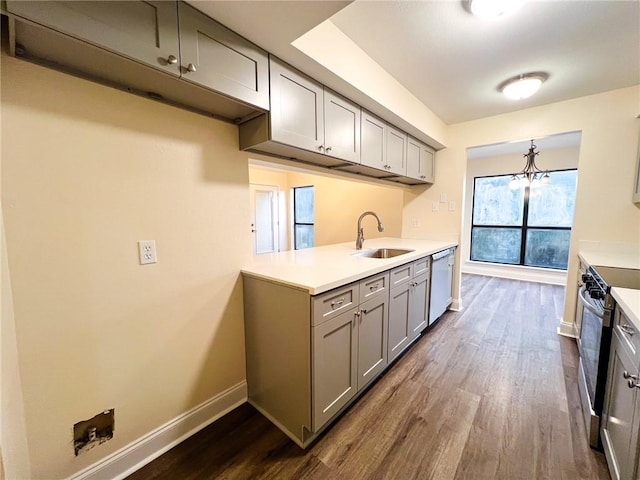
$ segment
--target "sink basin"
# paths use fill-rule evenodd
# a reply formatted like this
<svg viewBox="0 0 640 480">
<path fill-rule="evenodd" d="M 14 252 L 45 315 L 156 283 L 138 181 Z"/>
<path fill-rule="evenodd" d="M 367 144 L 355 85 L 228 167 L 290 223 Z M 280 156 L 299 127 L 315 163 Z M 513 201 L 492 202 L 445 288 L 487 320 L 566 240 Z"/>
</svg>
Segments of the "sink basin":
<svg viewBox="0 0 640 480">
<path fill-rule="evenodd" d="M 368 250 L 353 254 L 354 256 L 358 256 L 370 258 L 386 259 L 413 252 L 415 250 L 406 249 L 380 248 L 376 249 Z"/>
</svg>

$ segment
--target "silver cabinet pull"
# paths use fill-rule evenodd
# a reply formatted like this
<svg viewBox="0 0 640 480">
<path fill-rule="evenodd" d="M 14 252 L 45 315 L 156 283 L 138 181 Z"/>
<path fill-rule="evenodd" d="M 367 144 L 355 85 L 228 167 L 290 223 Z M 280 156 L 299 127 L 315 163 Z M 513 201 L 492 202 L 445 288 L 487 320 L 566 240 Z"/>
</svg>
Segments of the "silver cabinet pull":
<svg viewBox="0 0 640 480">
<path fill-rule="evenodd" d="M 344 297 L 336 301 L 332 301 L 331 303 L 331 307 L 334 308 L 336 306 L 340 307 L 344 302 Z"/>
<path fill-rule="evenodd" d="M 322 152 L 322 150 L 323 152 L 325 147 L 323 145 L 319 145 L 317 148 L 318 150 Z"/>
<path fill-rule="evenodd" d="M 188 72 L 192 72 L 192 73 L 197 71 L 197 70 L 196 66 L 192 63 L 189 63 L 186 69 Z"/>
<path fill-rule="evenodd" d="M 637 382 L 637 379 L 633 379 L 633 378 L 628 380 L 628 388 L 632 389 L 635 388 L 640 388 L 640 383 Z"/>
<path fill-rule="evenodd" d="M 373 291 L 377 290 L 379 288 L 379 284 L 377 283 L 374 285 L 370 286 L 370 290 Z"/>
<path fill-rule="evenodd" d="M 621 331 L 629 336 L 633 336 L 635 332 L 634 328 L 628 324 L 623 324 L 625 325 L 620 325 L 619 327 Z"/>
<path fill-rule="evenodd" d="M 177 64 L 178 60 L 176 56 L 172 55 L 169 55 L 166 60 L 167 64 L 172 65 Z"/>
<path fill-rule="evenodd" d="M 332 150 L 332 148 L 333 147 L 329 146 L 325 148 L 325 152 L 328 152 Z"/>
<path fill-rule="evenodd" d="M 625 370 L 623 373 L 623 378 L 627 379 L 638 380 L 638 376 L 636 375 L 631 374 L 627 371 Z"/>
</svg>

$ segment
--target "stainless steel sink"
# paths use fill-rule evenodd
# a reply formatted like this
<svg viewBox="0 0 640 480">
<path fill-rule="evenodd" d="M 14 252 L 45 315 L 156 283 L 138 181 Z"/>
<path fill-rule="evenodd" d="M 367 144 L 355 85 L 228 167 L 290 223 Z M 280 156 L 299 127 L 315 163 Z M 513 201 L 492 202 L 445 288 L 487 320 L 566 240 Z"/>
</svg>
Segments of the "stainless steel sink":
<svg viewBox="0 0 640 480">
<path fill-rule="evenodd" d="M 404 249 L 382 248 L 368 250 L 353 254 L 354 256 L 358 256 L 370 258 L 387 259 L 415 251 L 411 249 Z"/>
</svg>

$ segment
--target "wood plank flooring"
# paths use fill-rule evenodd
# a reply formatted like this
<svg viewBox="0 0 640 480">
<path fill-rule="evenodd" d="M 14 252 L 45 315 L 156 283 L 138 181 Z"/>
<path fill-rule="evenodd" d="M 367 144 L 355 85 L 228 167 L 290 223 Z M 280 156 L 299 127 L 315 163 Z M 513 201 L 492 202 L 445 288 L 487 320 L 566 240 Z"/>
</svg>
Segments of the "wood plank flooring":
<svg viewBox="0 0 640 480">
<path fill-rule="evenodd" d="M 577 387 L 577 348 L 574 340 L 557 336 L 556 329 L 563 310 L 564 288 L 540 284 L 464 274 L 462 284 L 463 312 L 449 312 L 383 375 L 314 445 L 304 452 L 246 403 L 127 478 L 131 480 L 168 479 L 432 479 L 436 480 L 483 479 L 525 480 L 534 479 L 610 479 L 604 456 L 588 447 L 582 419 Z"/>
</svg>

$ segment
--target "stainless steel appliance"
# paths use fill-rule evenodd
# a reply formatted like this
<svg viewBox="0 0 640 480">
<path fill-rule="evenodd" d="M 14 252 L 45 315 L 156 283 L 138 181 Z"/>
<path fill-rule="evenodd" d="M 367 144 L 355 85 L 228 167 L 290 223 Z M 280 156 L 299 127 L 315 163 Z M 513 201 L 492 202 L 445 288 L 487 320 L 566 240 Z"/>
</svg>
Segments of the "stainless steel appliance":
<svg viewBox="0 0 640 480">
<path fill-rule="evenodd" d="M 611 339 L 613 315 L 617 304 L 610 293 L 611 287 L 619 287 L 640 289 L 640 270 L 608 267 L 590 266 L 582 277 L 583 286 L 578 290 L 578 311 L 582 312 L 580 335 L 578 342 L 580 360 L 578 379 L 584 417 L 590 445 L 594 448 L 602 449 L 599 430 L 604 398 Z"/>
</svg>

